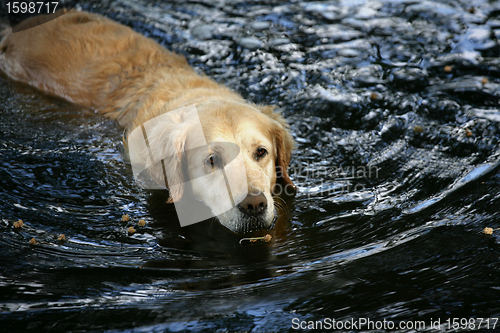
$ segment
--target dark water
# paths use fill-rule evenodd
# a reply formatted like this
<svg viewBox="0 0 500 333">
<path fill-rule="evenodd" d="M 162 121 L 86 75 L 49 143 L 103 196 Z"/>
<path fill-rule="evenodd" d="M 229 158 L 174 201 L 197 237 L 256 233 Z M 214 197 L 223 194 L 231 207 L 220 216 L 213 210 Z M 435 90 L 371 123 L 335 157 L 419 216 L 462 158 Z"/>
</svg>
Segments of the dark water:
<svg viewBox="0 0 500 333">
<path fill-rule="evenodd" d="M 121 143 L 121 130 L 112 122 L 93 116 L 91 112 L 49 97 L 0 77 L 0 328 L 6 332 L 37 331 L 242 331 L 263 332 L 292 330 L 294 321 L 323 319 L 389 321 L 406 333 L 416 320 L 427 325 L 418 331 L 436 331 L 430 324 L 440 319 L 443 332 L 456 317 L 457 328 L 492 328 L 500 314 L 500 230 L 489 236 L 482 233 L 484 227 L 500 228 L 499 122 L 500 76 L 500 4 L 496 1 L 333 1 L 329 2 L 243 1 L 116 1 L 111 2 L 81 1 L 80 7 L 107 15 L 186 55 L 193 66 L 256 102 L 277 105 L 288 118 L 298 144 L 290 171 L 300 191 L 296 197 L 285 201 L 291 213 L 277 221 L 272 242 L 240 245 L 239 238 L 210 222 L 179 228 L 173 208 L 164 204 L 165 194 L 140 189 L 134 182 Z M 19 218 L 25 222 L 21 231 L 12 227 Z M 148 222 L 144 227 L 136 226 L 139 218 Z M 129 235 L 128 226 L 135 226 L 137 233 Z M 57 240 L 61 233 L 68 238 L 64 243 Z M 128 213 L 132 222 L 120 221 Z M 38 243 L 30 246 L 33 236 Z"/>
</svg>

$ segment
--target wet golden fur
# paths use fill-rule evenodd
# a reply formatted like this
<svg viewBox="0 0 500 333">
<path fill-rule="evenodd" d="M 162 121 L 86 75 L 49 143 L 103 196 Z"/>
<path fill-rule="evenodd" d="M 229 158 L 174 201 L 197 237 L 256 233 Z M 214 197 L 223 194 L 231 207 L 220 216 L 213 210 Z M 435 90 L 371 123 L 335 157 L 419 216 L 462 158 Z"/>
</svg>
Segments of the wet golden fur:
<svg viewBox="0 0 500 333">
<path fill-rule="evenodd" d="M 26 20 L 16 27 L 23 31 L 13 33 L 8 29 L 4 30 L 0 46 L 0 69 L 11 78 L 77 104 L 95 109 L 104 116 L 116 120 L 128 133 L 145 122 L 169 111 L 194 104 L 200 112 L 200 119 L 207 142 L 223 139 L 238 144 L 245 155 L 245 166 L 249 183 L 249 191 L 262 191 L 272 201 L 271 192 L 280 178 L 283 185 L 293 186 L 286 170 L 290 162 L 293 140 L 288 130 L 285 120 L 270 107 L 257 106 L 247 102 L 238 94 L 204 76 L 198 75 L 188 64 L 185 58 L 168 50 L 151 39 L 145 37 L 122 25 L 100 15 L 83 12 L 72 11 L 39 26 L 47 17 L 39 16 Z M 184 149 L 189 135 L 195 135 L 187 131 L 173 143 L 169 129 L 163 129 L 165 147 L 156 147 L 157 150 L 169 149 L 178 151 Z M 271 155 L 266 159 L 256 161 L 253 154 L 256 147 L 265 143 L 273 147 L 266 147 Z M 243 230 L 238 226 L 227 225 L 234 222 L 220 221 L 234 231 Z M 181 161 L 173 159 L 170 163 L 169 168 L 178 168 Z M 225 219 L 242 219 L 236 212 Z M 182 127 L 183 119 L 178 119 L 178 126 Z"/>
</svg>

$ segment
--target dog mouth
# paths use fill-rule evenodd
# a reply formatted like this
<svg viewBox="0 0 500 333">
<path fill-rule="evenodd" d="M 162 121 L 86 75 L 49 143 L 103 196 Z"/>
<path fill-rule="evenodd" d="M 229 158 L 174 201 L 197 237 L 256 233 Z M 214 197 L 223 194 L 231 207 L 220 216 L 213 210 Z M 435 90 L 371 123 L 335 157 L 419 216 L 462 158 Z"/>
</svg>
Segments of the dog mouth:
<svg viewBox="0 0 500 333">
<path fill-rule="evenodd" d="M 272 222 L 270 223 L 264 219 L 260 217 L 248 216 L 244 216 L 239 224 L 238 233 L 247 233 L 255 231 L 257 231 L 265 229 L 267 230 L 271 228 L 272 224 Z"/>
<path fill-rule="evenodd" d="M 220 223 L 233 232 L 239 234 L 244 234 L 264 230 L 268 230 L 273 228 L 275 223 L 277 219 L 277 213 L 275 210 L 273 215 L 272 219 L 266 218 L 266 214 L 250 215 L 244 214 L 240 212 L 237 222 L 230 225 L 225 224 L 223 220 L 219 218 Z"/>
<path fill-rule="evenodd" d="M 192 212 L 198 209 L 204 208 L 205 215 L 212 215 L 212 217 L 206 220 L 216 221 L 222 226 L 232 232 L 238 234 L 242 234 L 265 230 L 269 230 L 273 228 L 278 218 L 278 210 L 276 206 L 272 204 L 264 209 L 256 211 L 252 211 L 236 206 L 222 213 L 217 214 L 216 209 L 211 207 L 200 199 L 196 199 L 197 205 L 190 204 L 182 207 L 184 209 Z"/>
</svg>

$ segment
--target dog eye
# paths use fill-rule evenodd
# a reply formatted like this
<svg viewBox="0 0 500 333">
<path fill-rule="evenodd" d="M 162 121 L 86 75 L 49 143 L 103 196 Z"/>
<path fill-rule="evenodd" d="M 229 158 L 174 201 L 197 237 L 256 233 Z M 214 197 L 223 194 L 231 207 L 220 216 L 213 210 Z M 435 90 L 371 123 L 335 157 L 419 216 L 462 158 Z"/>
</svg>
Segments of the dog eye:
<svg viewBox="0 0 500 333">
<path fill-rule="evenodd" d="M 266 149 L 261 147 L 262 148 L 258 148 L 257 150 L 257 154 L 256 152 L 257 157 L 262 157 L 266 155 L 267 154 L 267 150 Z"/>
<path fill-rule="evenodd" d="M 218 167 L 220 163 L 219 157 L 216 155 L 210 155 L 206 160 L 206 164 L 209 166 L 214 167 Z"/>
</svg>

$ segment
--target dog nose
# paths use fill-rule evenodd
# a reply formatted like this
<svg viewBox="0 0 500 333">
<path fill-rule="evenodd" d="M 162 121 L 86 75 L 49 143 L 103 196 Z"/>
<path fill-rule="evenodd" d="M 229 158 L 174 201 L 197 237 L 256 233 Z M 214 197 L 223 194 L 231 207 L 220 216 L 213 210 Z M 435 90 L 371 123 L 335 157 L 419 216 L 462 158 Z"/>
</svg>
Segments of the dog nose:
<svg viewBox="0 0 500 333">
<path fill-rule="evenodd" d="M 267 200 L 265 196 L 260 192 L 256 193 L 249 193 L 246 197 L 238 206 L 241 211 L 246 214 L 252 216 L 258 215 L 264 212 L 267 207 Z"/>
</svg>

